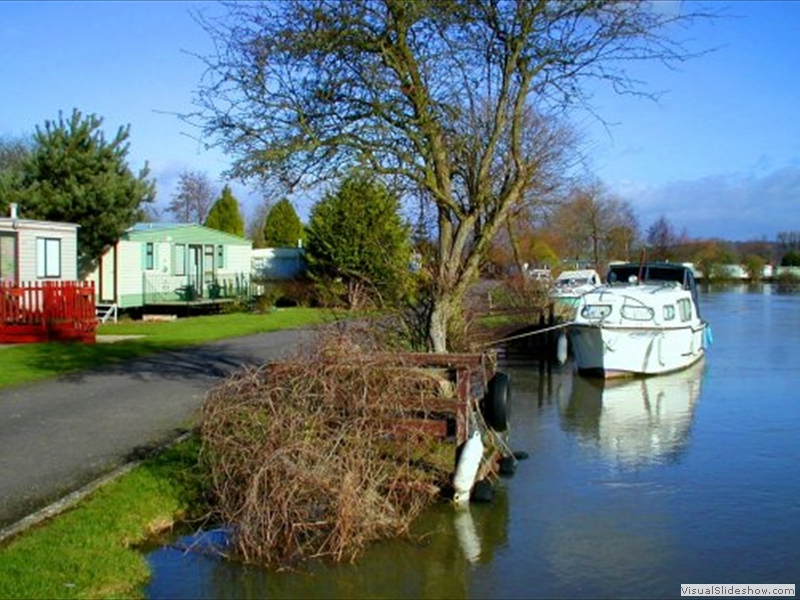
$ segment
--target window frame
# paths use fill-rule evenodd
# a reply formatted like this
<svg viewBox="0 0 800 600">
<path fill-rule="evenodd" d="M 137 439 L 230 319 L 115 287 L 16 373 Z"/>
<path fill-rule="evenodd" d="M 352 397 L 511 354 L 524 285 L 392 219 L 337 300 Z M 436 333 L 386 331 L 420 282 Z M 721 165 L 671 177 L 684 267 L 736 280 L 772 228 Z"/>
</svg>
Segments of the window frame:
<svg viewBox="0 0 800 600">
<path fill-rule="evenodd" d="M 581 316 L 590 321 L 600 321 L 605 319 L 613 313 L 613 306 L 610 304 L 587 304 L 581 308 Z"/>
<path fill-rule="evenodd" d="M 44 237 L 36 237 L 36 273 L 37 279 L 61 279 L 62 240 L 60 238 Z"/>
<path fill-rule="evenodd" d="M 686 298 L 682 298 L 677 301 L 679 315 L 682 322 L 686 322 L 690 321 L 693 317 L 692 303 L 690 299 Z"/>
<path fill-rule="evenodd" d="M 177 276 L 185 276 L 187 273 L 187 244 L 175 244 L 173 247 L 173 274 Z"/>
<path fill-rule="evenodd" d="M 651 307 L 647 306 L 631 304 L 624 304 L 620 309 L 622 318 L 630 321 L 645 322 L 652 321 L 655 316 L 654 310 Z"/>
<path fill-rule="evenodd" d="M 144 250 L 144 269 L 150 271 L 155 270 L 155 244 L 152 242 L 146 242 Z"/>
</svg>

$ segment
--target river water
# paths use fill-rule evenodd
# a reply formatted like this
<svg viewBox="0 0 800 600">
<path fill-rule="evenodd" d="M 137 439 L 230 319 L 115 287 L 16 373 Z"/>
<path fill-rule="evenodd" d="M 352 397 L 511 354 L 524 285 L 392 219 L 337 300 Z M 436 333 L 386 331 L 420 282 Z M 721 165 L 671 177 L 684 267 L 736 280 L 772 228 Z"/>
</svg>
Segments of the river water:
<svg viewBox="0 0 800 600">
<path fill-rule="evenodd" d="M 508 353 L 500 364 L 512 379 L 512 448 L 530 453 L 512 477 L 501 479 L 491 504 L 472 504 L 467 512 L 456 512 L 450 505 L 436 506 L 417 523 L 418 540 L 378 543 L 353 565 L 316 564 L 301 573 L 274 573 L 164 546 L 147 554 L 154 576 L 144 592 L 148 598 L 679 598 L 681 583 L 800 583 L 800 293 L 766 285 L 755 288 L 729 286 L 700 294 L 702 315 L 711 323 L 714 341 L 703 362 L 683 372 L 602 388 L 572 373 L 572 364 L 548 368 L 523 355 Z"/>
</svg>

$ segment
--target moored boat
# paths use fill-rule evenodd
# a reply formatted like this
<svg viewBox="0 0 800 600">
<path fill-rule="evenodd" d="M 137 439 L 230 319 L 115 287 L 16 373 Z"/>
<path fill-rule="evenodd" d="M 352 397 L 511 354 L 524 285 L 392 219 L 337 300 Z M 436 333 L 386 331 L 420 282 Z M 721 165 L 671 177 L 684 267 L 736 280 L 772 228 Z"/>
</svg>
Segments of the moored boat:
<svg viewBox="0 0 800 600">
<path fill-rule="evenodd" d="M 646 263 L 620 263 L 611 265 L 604 285 L 584 293 L 580 298 L 573 321 L 569 327 L 569 338 L 578 372 L 586 376 L 613 377 L 663 374 L 686 368 L 703 357 L 710 338 L 709 325 L 700 315 L 696 282 L 690 267 L 675 263 L 650 262 Z"/>
<path fill-rule="evenodd" d="M 554 281 L 551 296 L 556 303 L 568 307 L 573 307 L 577 305 L 582 295 L 594 289 L 602 284 L 601 276 L 594 269 L 564 270 Z"/>
</svg>

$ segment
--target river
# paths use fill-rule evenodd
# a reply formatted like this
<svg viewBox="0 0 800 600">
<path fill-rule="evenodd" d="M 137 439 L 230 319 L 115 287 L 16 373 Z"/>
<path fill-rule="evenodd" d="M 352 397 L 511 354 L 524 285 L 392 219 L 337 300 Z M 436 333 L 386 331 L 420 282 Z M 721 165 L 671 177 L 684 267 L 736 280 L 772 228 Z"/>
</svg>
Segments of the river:
<svg viewBox="0 0 800 600">
<path fill-rule="evenodd" d="M 143 594 L 155 598 L 678 598 L 681 583 L 800 583 L 800 293 L 766 285 L 755 288 L 728 286 L 701 293 L 702 314 L 711 324 L 714 340 L 703 362 L 683 372 L 601 388 L 572 374 L 572 363 L 547 369 L 527 356 L 508 353 L 500 364 L 512 379 L 512 449 L 528 452 L 513 477 L 501 479 L 493 501 L 458 513 L 449 505 L 436 506 L 418 522 L 416 540 L 377 543 L 353 565 L 315 564 L 301 573 L 274 573 L 164 546 L 147 554 L 154 575 Z"/>
</svg>

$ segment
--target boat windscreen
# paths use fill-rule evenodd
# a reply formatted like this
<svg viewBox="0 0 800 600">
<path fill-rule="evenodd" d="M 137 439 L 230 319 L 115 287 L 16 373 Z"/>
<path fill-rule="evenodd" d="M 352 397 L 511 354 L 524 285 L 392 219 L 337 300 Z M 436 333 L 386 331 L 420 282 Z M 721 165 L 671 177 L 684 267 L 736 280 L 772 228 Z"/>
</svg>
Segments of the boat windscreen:
<svg viewBox="0 0 800 600">
<path fill-rule="evenodd" d="M 660 265 L 646 265 L 642 266 L 634 264 L 627 264 L 623 265 L 611 265 L 607 278 L 608 283 L 612 283 L 619 282 L 623 283 L 631 281 L 631 277 L 635 277 L 636 280 L 647 281 L 662 281 L 677 282 L 684 286 L 686 285 L 686 268 L 682 266 Z"/>
</svg>

